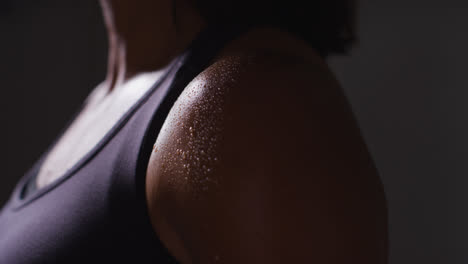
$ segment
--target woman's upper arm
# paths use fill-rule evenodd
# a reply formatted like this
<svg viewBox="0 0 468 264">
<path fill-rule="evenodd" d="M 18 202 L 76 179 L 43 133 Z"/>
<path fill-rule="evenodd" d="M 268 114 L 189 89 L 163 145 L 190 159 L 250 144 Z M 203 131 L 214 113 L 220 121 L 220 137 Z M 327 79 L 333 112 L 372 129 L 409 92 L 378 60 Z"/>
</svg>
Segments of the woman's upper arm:
<svg viewBox="0 0 468 264">
<path fill-rule="evenodd" d="M 342 93 L 327 71 L 319 67 L 280 67 L 266 63 L 247 62 L 230 58 L 213 65 L 190 84 L 176 102 L 157 139 L 147 172 L 147 199 L 154 228 L 171 253 L 183 263 L 336 263 L 385 264 L 387 256 L 387 230 L 385 198 L 380 181 Z"/>
</svg>

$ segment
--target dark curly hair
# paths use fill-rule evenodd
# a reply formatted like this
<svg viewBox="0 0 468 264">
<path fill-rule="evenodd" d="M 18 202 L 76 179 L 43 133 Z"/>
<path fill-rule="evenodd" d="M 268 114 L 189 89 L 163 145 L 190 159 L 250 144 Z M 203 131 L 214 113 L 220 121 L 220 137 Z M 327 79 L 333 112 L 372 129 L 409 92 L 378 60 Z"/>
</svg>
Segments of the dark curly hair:
<svg viewBox="0 0 468 264">
<path fill-rule="evenodd" d="M 294 34 L 303 39 L 313 47 L 323 56 L 325 56 L 336 53 L 347 53 L 351 46 L 355 41 L 355 33 L 354 24 L 356 8 L 355 0 L 290 0 L 286 1 L 272 0 L 188 0 L 193 6 L 197 8 L 202 16 L 210 23 L 222 24 L 243 23 L 250 25 L 267 25 L 276 26 Z"/>
</svg>

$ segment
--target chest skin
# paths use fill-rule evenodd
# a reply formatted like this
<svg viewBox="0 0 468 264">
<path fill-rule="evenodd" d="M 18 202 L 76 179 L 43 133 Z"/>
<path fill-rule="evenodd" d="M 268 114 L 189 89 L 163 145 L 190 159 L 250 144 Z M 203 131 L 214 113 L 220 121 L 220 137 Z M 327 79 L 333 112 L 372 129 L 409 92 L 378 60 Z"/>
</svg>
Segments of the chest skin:
<svg viewBox="0 0 468 264">
<path fill-rule="evenodd" d="M 161 77 L 163 71 L 156 71 L 154 72 L 141 74 L 129 80 L 107 95 L 105 84 L 101 84 L 95 88 L 88 98 L 84 107 L 49 152 L 40 169 L 36 178 L 36 184 L 38 188 L 44 187 L 58 179 L 77 163 L 99 143 L 111 129 L 134 104 L 150 89 L 157 79 Z"/>
</svg>

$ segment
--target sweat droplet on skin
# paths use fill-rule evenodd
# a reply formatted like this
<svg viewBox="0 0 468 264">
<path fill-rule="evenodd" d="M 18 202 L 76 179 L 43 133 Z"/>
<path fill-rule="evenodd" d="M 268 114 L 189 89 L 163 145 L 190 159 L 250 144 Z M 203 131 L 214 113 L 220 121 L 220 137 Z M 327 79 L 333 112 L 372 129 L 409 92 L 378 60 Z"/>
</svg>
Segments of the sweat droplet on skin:
<svg viewBox="0 0 468 264">
<path fill-rule="evenodd" d="M 219 184 L 219 179 L 213 173 L 218 162 L 217 151 L 222 142 L 223 122 L 223 117 L 227 92 L 231 88 L 224 83 L 233 82 L 230 74 L 236 70 L 233 63 L 225 62 L 227 65 L 216 67 L 207 75 L 207 79 L 203 77 L 193 80 L 181 95 L 173 107 L 165 125 L 166 132 L 161 131 L 167 140 L 161 140 L 164 156 L 162 162 L 167 164 L 167 170 L 170 183 L 174 188 L 186 190 L 196 195 L 206 191 Z"/>
</svg>

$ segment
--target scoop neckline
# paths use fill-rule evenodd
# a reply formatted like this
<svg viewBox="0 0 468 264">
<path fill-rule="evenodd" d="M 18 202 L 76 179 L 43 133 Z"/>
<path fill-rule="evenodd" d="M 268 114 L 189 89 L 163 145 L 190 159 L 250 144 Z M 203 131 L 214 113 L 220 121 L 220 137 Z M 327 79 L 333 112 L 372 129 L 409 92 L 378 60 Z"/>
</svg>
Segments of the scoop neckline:
<svg viewBox="0 0 468 264">
<path fill-rule="evenodd" d="M 60 177 L 56 179 L 48 185 L 35 190 L 24 197 L 23 194 L 27 185 L 30 180 L 35 178 L 45 158 L 72 123 L 86 104 L 86 100 L 58 134 L 56 138 L 24 175 L 17 185 L 12 194 L 10 209 L 15 211 L 20 209 L 46 194 L 70 178 L 89 162 L 92 158 L 100 152 L 104 147 L 126 123 L 144 102 L 148 100 L 153 92 L 165 81 L 172 71 L 176 76 L 180 69 L 184 67 L 185 71 L 189 71 L 197 67 L 199 63 L 195 61 L 200 50 L 208 50 L 212 48 L 217 49 L 217 45 L 222 44 L 237 35 L 250 28 L 250 24 L 238 24 L 226 25 L 210 24 L 201 29 L 196 36 L 183 52 L 179 53 L 168 65 L 167 69 L 155 83 L 134 105 L 127 110 L 124 114 L 93 148 L 87 153 Z M 218 34 L 216 40 L 206 43 L 207 38 L 214 34 Z M 188 66 L 184 65 L 184 61 L 190 61 L 193 65 Z M 171 85 L 167 92 L 170 94 Z"/>
<path fill-rule="evenodd" d="M 35 180 L 44 161 L 47 156 L 57 144 L 59 140 L 86 106 L 88 100 L 85 100 L 58 134 L 54 141 L 50 145 L 41 155 L 26 174 L 27 175 L 18 185 L 15 196 L 15 204 L 12 206 L 13 210 L 18 210 L 54 189 L 73 176 L 82 168 L 107 145 L 107 144 L 121 129 L 133 115 L 149 98 L 158 87 L 166 80 L 168 76 L 185 56 L 182 54 L 171 61 L 158 80 L 153 84 L 151 88 L 142 95 L 117 121 L 94 146 L 63 174 L 45 186 L 35 189 L 27 195 L 24 195 L 27 188 L 31 181 Z"/>
</svg>

